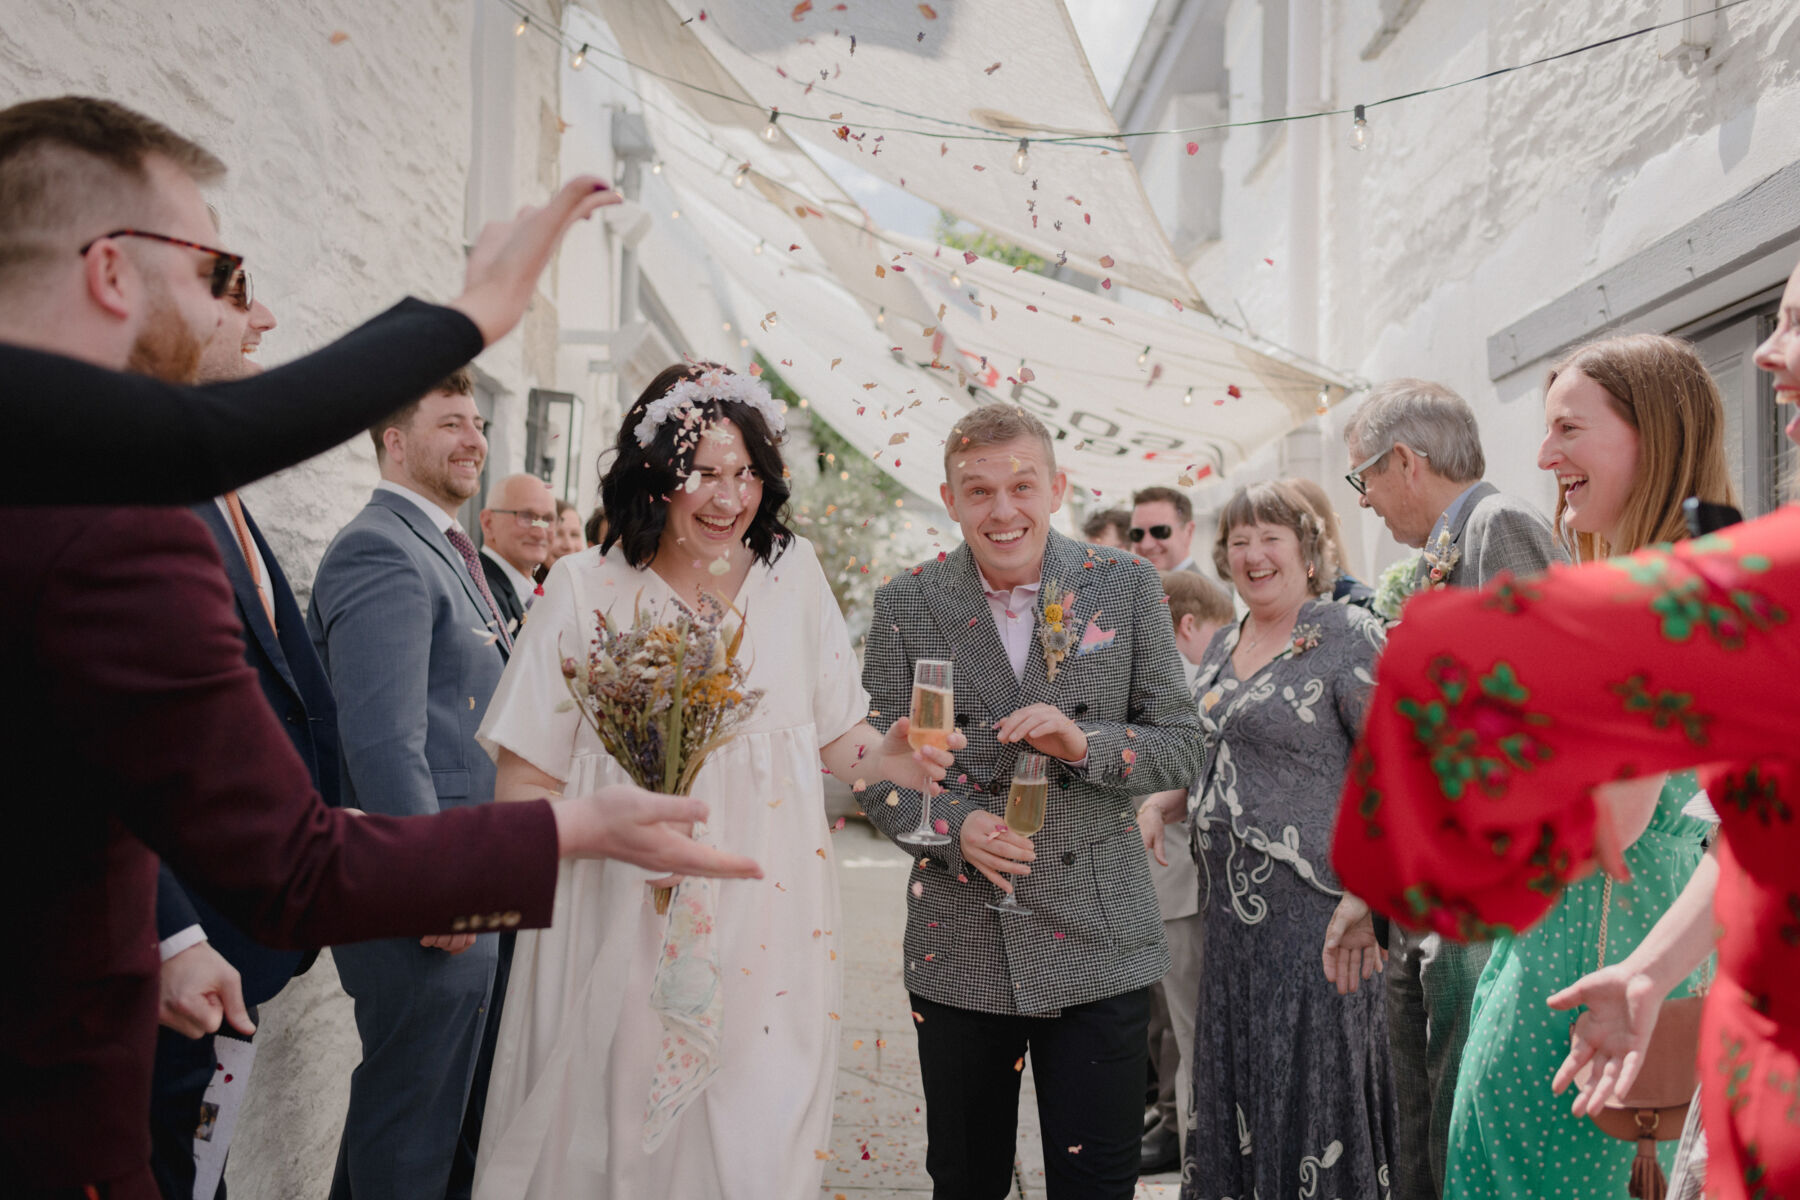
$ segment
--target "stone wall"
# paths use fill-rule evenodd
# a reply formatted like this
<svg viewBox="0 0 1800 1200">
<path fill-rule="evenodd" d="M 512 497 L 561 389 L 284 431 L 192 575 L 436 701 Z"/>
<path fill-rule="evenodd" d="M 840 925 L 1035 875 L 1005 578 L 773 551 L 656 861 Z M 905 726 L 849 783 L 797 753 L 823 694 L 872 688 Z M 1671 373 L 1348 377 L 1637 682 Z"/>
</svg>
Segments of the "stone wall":
<svg viewBox="0 0 1800 1200">
<path fill-rule="evenodd" d="M 218 153 L 232 170 L 211 196 L 223 217 L 222 243 L 247 255 L 256 293 L 279 318 L 259 357 L 271 366 L 315 348 L 407 294 L 444 300 L 460 289 L 465 236 L 478 223 L 542 198 L 561 180 L 560 54 L 546 37 L 512 37 L 513 15 L 496 0 L 285 0 L 281 4 L 245 0 L 25 0 L 0 21 L 0 103 L 77 92 L 115 99 L 155 116 Z M 328 1187 L 358 1045 L 351 1012 L 328 955 L 265 1008 L 252 1086 L 229 1166 L 231 1194 L 251 1200 L 323 1195 Z M 362 438 L 244 491 L 304 604 L 317 562 L 337 529 L 363 504 L 376 477 L 371 444 Z M 482 355 L 478 366 L 500 392 L 490 454 L 492 478 L 519 468 L 526 394 L 532 386 L 556 387 L 558 329 L 553 276 L 535 301 L 523 329 Z M 472 78 L 480 38 L 507 86 L 488 93 L 496 113 L 474 112 Z M 552 28 L 563 18 L 560 0 L 531 0 L 532 11 Z M 79 447 L 31 447 L 30 452 L 62 455 L 79 472 Z M 611 290 L 604 253 L 589 286 Z M 597 221 L 574 236 L 605 240 Z"/>
</svg>

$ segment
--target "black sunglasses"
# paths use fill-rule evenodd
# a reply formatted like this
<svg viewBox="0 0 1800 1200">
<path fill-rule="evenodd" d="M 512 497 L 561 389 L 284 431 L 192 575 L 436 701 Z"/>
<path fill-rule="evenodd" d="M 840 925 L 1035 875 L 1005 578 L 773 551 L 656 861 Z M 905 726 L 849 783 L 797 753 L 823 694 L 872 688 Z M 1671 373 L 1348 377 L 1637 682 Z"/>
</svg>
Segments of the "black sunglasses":
<svg viewBox="0 0 1800 1200">
<path fill-rule="evenodd" d="M 214 260 L 210 275 L 210 294 L 216 299 L 225 298 L 239 269 L 245 260 L 243 256 L 191 241 L 157 233 L 127 228 L 106 233 L 82 246 L 78 253 L 84 258 L 98 241 L 122 237 L 135 237 L 153 240 L 194 250 L 213 256 Z"/>
<path fill-rule="evenodd" d="M 1173 526 L 1165 524 L 1158 524 L 1147 528 L 1137 527 L 1131 527 L 1128 531 L 1128 538 L 1133 543 L 1139 543 L 1144 540 L 1147 534 L 1160 541 L 1168 540 L 1173 532 Z"/>
</svg>

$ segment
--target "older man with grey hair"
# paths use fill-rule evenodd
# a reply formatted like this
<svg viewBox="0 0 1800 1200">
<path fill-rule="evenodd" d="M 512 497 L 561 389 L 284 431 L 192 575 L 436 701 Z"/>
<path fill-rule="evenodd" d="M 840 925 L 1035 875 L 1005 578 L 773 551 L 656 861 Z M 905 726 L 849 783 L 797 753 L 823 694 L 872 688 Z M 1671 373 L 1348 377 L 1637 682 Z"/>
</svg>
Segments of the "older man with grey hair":
<svg viewBox="0 0 1800 1200">
<path fill-rule="evenodd" d="M 1352 468 L 1346 479 L 1400 542 L 1422 550 L 1416 583 L 1422 587 L 1481 586 L 1501 573 L 1537 574 L 1559 558 L 1548 521 L 1534 509 L 1482 481 L 1485 464 L 1477 423 L 1467 402 L 1445 385 L 1416 379 L 1396 379 L 1378 386 L 1354 413 L 1344 433 Z M 1468 1028 L 1475 985 L 1489 954 L 1486 945 L 1456 943 L 1394 926 L 1388 941 L 1395 968 L 1388 979 L 1389 1026 L 1399 1117 L 1393 1200 L 1433 1200 L 1441 1194 L 1445 1175 L 1447 1137 L 1459 1063 Z M 1341 932 L 1335 919 L 1330 937 Z"/>
</svg>

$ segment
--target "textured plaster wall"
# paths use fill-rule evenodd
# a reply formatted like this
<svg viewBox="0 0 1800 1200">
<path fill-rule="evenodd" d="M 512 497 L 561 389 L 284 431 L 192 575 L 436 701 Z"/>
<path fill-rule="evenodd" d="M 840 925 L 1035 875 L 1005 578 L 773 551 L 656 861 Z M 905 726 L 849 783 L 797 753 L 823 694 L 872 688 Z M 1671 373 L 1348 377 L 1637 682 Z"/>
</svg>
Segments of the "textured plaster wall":
<svg viewBox="0 0 1800 1200">
<path fill-rule="evenodd" d="M 1548 508 L 1554 490 L 1535 464 L 1544 365 L 1535 363 L 1490 382 L 1484 341 L 1489 335 L 1710 210 L 1800 156 L 1800 5 L 1748 4 L 1723 14 L 1709 59 L 1691 68 L 1660 60 L 1655 35 L 1491 81 L 1369 110 L 1375 145 L 1359 155 L 1348 148 L 1348 119 L 1334 120 L 1325 135 L 1320 229 L 1301 233 L 1289 229 L 1286 146 L 1264 152 L 1260 130 L 1234 131 L 1225 148 L 1224 238 L 1198 255 L 1193 272 L 1203 295 L 1228 316 L 1242 309 L 1257 330 L 1279 340 L 1288 325 L 1285 254 L 1293 236 L 1317 236 L 1321 245 L 1321 358 L 1373 380 L 1404 374 L 1441 378 L 1470 398 L 1482 423 L 1492 480 Z M 1382 53 L 1366 63 L 1359 56 L 1380 21 L 1375 0 L 1327 0 L 1323 6 L 1324 94 L 1331 107 L 1348 106 L 1528 60 L 1652 22 L 1659 7 L 1639 0 L 1497 1 L 1426 0 Z M 1234 120 L 1254 114 L 1260 94 L 1261 0 L 1234 0 L 1225 23 Z M 1348 523 L 1364 571 L 1379 569 L 1401 552 L 1370 515 Z M 1354 512 L 1354 496 L 1342 482 L 1341 415 L 1326 421 L 1324 474 L 1343 512 Z"/>
<path fill-rule="evenodd" d="M 306 353 L 407 294 L 446 300 L 460 288 L 472 160 L 477 150 L 506 204 L 480 216 L 504 215 L 545 195 L 560 180 L 559 54 L 545 38 L 511 38 L 512 19 L 492 0 L 13 0 L 0 21 L 0 103 L 75 92 L 114 98 L 157 117 L 220 154 L 232 171 L 211 196 L 224 220 L 223 244 L 247 253 L 257 293 L 280 320 L 259 357 L 269 366 Z M 263 1009 L 257 1064 L 230 1163 L 231 1194 L 248 1199 L 323 1195 L 329 1183 L 351 1072 L 359 1055 L 351 1011 L 328 955 Z M 377 476 L 368 439 L 360 439 L 246 490 L 246 499 L 305 603 L 317 562 L 335 531 L 363 504 Z M 521 330 L 483 355 L 478 365 L 501 390 L 490 458 L 495 479 L 522 461 L 525 397 L 530 386 L 556 387 L 557 311 L 551 277 Z M 480 134 L 471 101 L 471 50 L 483 5 L 497 10 L 511 81 L 499 130 Z M 533 0 L 533 12 L 554 25 L 562 5 Z M 79 471 L 79 447 L 31 447 L 64 457 Z M 611 289 L 604 256 L 591 286 Z M 603 242 L 597 222 L 573 236 Z"/>
</svg>

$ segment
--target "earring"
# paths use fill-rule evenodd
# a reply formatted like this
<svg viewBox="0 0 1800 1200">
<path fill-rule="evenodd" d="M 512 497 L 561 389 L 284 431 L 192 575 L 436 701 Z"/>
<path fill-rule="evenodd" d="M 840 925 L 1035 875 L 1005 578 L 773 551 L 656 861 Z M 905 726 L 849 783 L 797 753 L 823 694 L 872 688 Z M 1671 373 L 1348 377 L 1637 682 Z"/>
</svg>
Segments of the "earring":
<svg viewBox="0 0 1800 1200">
<path fill-rule="evenodd" d="M 1307 575 L 1309 579 L 1313 578 L 1315 574 L 1315 568 L 1313 565 L 1309 565 Z"/>
</svg>

